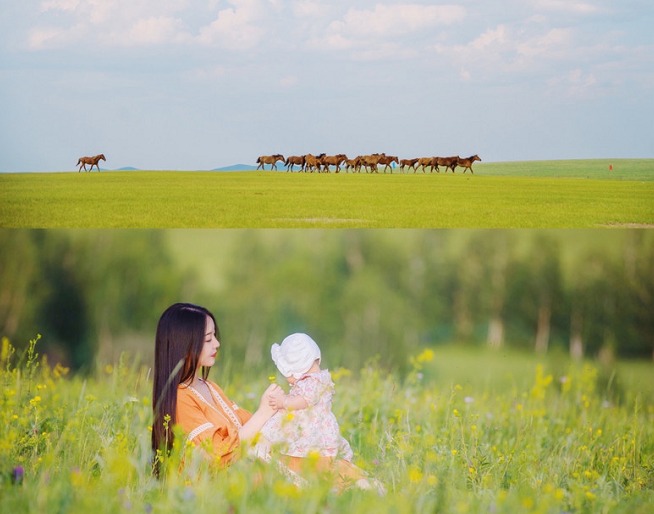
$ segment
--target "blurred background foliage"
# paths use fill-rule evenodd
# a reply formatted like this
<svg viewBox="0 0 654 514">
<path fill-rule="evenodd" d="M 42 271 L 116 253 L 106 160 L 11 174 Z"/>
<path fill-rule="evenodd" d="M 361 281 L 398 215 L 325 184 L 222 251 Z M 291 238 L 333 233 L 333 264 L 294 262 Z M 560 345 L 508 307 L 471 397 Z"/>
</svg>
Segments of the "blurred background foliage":
<svg viewBox="0 0 654 514">
<path fill-rule="evenodd" d="M 611 360 L 617 356 L 653 359 L 654 353 L 654 230 L 97 230 L 4 230 L 0 230 L 0 335 L 8 337 L 19 349 L 41 333 L 40 350 L 51 360 L 85 371 L 99 363 L 114 362 L 124 350 L 134 359 L 151 362 L 156 320 L 170 303 L 185 301 L 204 305 L 215 313 L 222 335 L 222 354 L 253 369 L 272 369 L 269 347 L 293 331 L 307 331 L 321 345 L 326 366 L 357 369 L 366 361 L 377 356 L 381 365 L 403 372 L 410 364 L 408 358 L 426 347 L 449 344 L 469 347 L 517 348 L 540 353 L 563 351 L 577 358 L 588 356 Z"/>
</svg>

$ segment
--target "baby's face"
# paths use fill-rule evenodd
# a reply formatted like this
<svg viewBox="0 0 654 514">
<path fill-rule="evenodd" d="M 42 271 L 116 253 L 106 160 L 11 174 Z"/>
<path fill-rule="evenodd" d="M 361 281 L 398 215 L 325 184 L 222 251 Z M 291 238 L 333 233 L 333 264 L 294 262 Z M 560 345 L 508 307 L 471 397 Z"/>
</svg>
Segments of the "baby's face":
<svg viewBox="0 0 654 514">
<path fill-rule="evenodd" d="M 285 377 L 289 384 L 294 385 L 296 383 L 296 379 L 293 375 L 289 375 L 291 376 Z"/>
</svg>

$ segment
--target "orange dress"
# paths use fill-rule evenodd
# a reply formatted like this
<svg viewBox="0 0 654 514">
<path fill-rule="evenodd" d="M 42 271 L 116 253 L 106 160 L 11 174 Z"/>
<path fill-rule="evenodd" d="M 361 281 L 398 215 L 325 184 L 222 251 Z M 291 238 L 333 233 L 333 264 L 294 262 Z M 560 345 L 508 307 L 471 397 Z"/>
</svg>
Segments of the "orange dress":
<svg viewBox="0 0 654 514">
<path fill-rule="evenodd" d="M 238 452 L 240 444 L 239 431 L 243 424 L 251 418 L 251 413 L 240 408 L 226 397 L 221 388 L 211 381 L 205 381 L 211 393 L 214 403 L 210 402 L 198 391 L 190 386 L 182 385 L 178 387 L 177 398 L 176 421 L 187 436 L 185 442 L 192 442 L 198 447 L 204 448 L 223 466 L 228 465 Z"/>
</svg>

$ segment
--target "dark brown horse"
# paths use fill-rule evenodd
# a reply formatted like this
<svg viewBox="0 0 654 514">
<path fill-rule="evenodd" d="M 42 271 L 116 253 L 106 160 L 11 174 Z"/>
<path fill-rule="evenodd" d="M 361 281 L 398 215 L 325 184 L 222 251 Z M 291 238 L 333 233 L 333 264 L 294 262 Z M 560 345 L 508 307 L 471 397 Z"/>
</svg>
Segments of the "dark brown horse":
<svg viewBox="0 0 654 514">
<path fill-rule="evenodd" d="M 257 168 L 258 171 L 259 167 L 265 169 L 264 164 L 272 164 L 271 169 L 277 169 L 276 162 L 280 160 L 283 162 L 285 160 L 283 155 L 279 154 L 275 154 L 270 156 L 262 156 L 258 157 L 256 162 L 260 164 Z"/>
<path fill-rule="evenodd" d="M 470 169 L 471 173 L 474 174 L 472 168 L 472 164 L 476 161 L 480 161 L 481 163 L 481 158 L 476 154 L 468 158 L 459 158 L 457 162 L 457 165 L 464 168 L 463 174 L 464 172 L 465 174 L 466 169 Z"/>
<path fill-rule="evenodd" d="M 289 156 L 285 161 L 285 166 L 287 167 L 287 171 L 293 171 L 293 166 L 295 165 L 299 165 L 301 170 L 305 169 L 304 168 L 305 161 L 305 157 L 304 155 L 302 156 Z"/>
<path fill-rule="evenodd" d="M 438 166 L 443 166 L 447 169 L 451 169 L 454 174 L 454 172 L 459 160 L 459 156 L 453 156 L 449 157 L 435 157 L 433 163 L 438 171 Z"/>
<path fill-rule="evenodd" d="M 92 157 L 80 157 L 76 165 L 80 165 L 79 171 L 81 172 L 82 167 L 84 167 L 85 171 L 91 171 L 94 165 L 97 167 L 98 171 L 100 171 L 99 169 L 98 162 L 101 160 L 106 161 L 104 154 L 100 154 Z M 90 164 L 90 170 L 86 170 L 86 164 Z"/>
</svg>

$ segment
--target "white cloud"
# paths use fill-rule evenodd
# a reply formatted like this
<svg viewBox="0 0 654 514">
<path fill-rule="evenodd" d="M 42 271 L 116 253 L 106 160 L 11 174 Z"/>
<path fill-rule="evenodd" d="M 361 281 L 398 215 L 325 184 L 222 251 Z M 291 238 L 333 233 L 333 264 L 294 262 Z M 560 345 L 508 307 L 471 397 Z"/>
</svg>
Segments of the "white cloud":
<svg viewBox="0 0 654 514">
<path fill-rule="evenodd" d="M 531 58 L 540 55 L 548 55 L 553 56 L 559 51 L 571 48 L 573 45 L 572 29 L 551 29 L 546 34 L 532 37 L 516 44 L 516 50 L 518 54 Z"/>
<path fill-rule="evenodd" d="M 569 0 L 537 0 L 535 3 L 535 8 L 550 11 L 557 11 L 566 13 L 585 14 L 595 14 L 602 10 L 598 7 L 590 3 L 580 2 Z"/>
<path fill-rule="evenodd" d="M 233 8 L 224 9 L 218 12 L 217 18 L 209 25 L 201 28 L 198 39 L 201 43 L 212 46 L 216 45 L 235 50 L 244 50 L 256 46 L 264 35 L 264 29 L 257 24 L 265 7 L 259 0 L 231 0 Z"/>
<path fill-rule="evenodd" d="M 227 74 L 228 70 L 222 66 L 219 65 L 215 66 L 208 66 L 200 68 L 197 68 L 187 73 L 192 78 L 200 80 L 214 80 L 219 79 L 223 77 Z"/>
<path fill-rule="evenodd" d="M 583 97 L 587 98 L 591 89 L 598 84 L 598 81 L 592 73 L 585 73 L 580 69 L 575 69 L 562 76 L 552 78 L 548 80 L 548 85 L 551 93 L 559 95 L 562 93 L 566 96 L 571 97 Z"/>
<path fill-rule="evenodd" d="M 69 32 L 60 28 L 50 27 L 37 27 L 30 30 L 27 37 L 28 43 L 28 47 L 33 50 L 39 50 L 57 48 L 65 45 L 69 39 Z"/>
<path fill-rule="evenodd" d="M 373 36 L 384 37 L 392 37 L 439 25 L 448 25 L 465 19 L 466 12 L 464 8 L 456 5 L 430 6 L 415 4 L 397 4 L 387 5 L 377 4 L 373 10 L 361 10 L 353 8 L 349 9 L 342 21 L 335 21 L 330 25 L 329 30 L 342 34 L 346 34 L 356 38 Z"/>
<path fill-rule="evenodd" d="M 190 39 L 190 35 L 185 32 L 182 20 L 170 17 L 152 17 L 150 18 L 138 20 L 130 29 L 123 41 L 128 45 L 149 45 L 166 43 L 171 42 L 181 42 Z"/>
<path fill-rule="evenodd" d="M 490 47 L 494 47 L 503 45 L 507 42 L 506 29 L 504 25 L 500 25 L 495 29 L 488 29 L 485 33 L 478 37 L 469 44 L 470 47 L 480 51 Z"/>
<path fill-rule="evenodd" d="M 279 84 L 284 87 L 291 87 L 297 84 L 299 80 L 297 76 L 293 75 L 289 75 L 284 77 L 280 79 Z"/>
<path fill-rule="evenodd" d="M 371 60 L 387 58 L 412 58 L 421 52 L 424 47 L 413 42 L 406 42 L 406 36 L 418 33 L 429 36 L 429 29 L 450 25 L 462 21 L 466 16 L 466 11 L 463 7 L 455 5 L 444 5 L 396 4 L 384 5 L 379 3 L 372 9 L 349 8 L 341 18 L 331 22 L 324 31 L 326 35 L 314 40 L 311 45 L 315 48 L 352 51 L 351 56 L 356 59 Z"/>
<path fill-rule="evenodd" d="M 469 43 L 462 45 L 455 45 L 439 44 L 433 47 L 440 55 L 451 60 L 453 66 L 460 66 L 461 61 L 467 64 L 465 78 L 470 79 L 473 75 L 480 76 L 487 76 L 498 71 L 505 72 L 525 72 L 532 71 L 552 61 L 558 61 L 565 58 L 574 48 L 574 37 L 571 29 L 551 29 L 544 32 L 535 32 L 499 24 L 496 28 L 490 28 Z"/>
<path fill-rule="evenodd" d="M 323 1 L 316 0 L 303 0 L 294 2 L 292 9 L 295 16 L 301 18 L 308 17 L 315 18 L 324 16 L 328 12 L 328 8 Z"/>
<path fill-rule="evenodd" d="M 40 8 L 40 12 L 46 12 L 50 10 L 72 11 L 75 10 L 80 3 L 80 0 L 46 0 L 41 3 Z"/>
<path fill-rule="evenodd" d="M 39 6 L 43 18 L 49 18 L 54 25 L 47 27 L 35 27 L 28 33 L 28 46 L 34 50 L 78 44 L 82 41 L 86 44 L 102 43 L 106 46 L 136 46 L 146 44 L 159 44 L 185 41 L 190 37 L 184 30 L 184 23 L 177 14 L 187 6 L 187 0 L 44 0 Z"/>
</svg>

